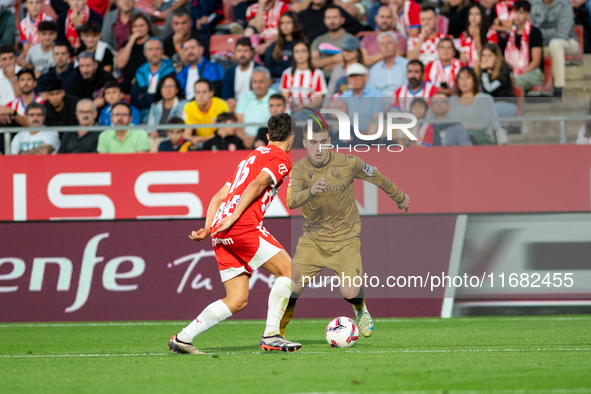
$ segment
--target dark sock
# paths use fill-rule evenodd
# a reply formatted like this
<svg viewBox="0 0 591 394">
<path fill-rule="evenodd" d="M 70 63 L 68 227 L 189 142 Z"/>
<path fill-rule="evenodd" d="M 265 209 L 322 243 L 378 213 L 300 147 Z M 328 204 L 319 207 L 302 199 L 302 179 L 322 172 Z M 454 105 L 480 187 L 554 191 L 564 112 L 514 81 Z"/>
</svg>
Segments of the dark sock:
<svg viewBox="0 0 591 394">
<path fill-rule="evenodd" d="M 364 288 L 360 286 L 357 296 L 354 298 L 345 298 L 345 300 L 354 306 L 357 310 L 361 310 L 363 308 L 364 304 L 365 297 L 364 294 Z"/>
<path fill-rule="evenodd" d="M 301 294 L 293 293 L 291 295 L 283 317 L 280 323 L 280 333 L 282 337 L 285 337 L 285 331 L 286 327 L 291 320 L 293 316 L 295 308 L 296 303 L 300 295 Z"/>
</svg>

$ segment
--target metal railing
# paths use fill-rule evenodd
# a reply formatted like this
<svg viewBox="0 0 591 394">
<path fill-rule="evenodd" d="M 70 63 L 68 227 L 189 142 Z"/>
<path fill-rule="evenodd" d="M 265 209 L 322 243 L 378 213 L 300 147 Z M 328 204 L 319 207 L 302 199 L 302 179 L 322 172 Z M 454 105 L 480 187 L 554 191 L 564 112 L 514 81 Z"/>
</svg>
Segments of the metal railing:
<svg viewBox="0 0 591 394">
<path fill-rule="evenodd" d="M 0 127 L 0 133 L 4 133 L 4 154 L 10 154 L 10 150 L 11 134 L 15 134 L 22 131 L 46 131 L 69 132 L 77 132 L 82 129 L 88 132 L 110 130 L 118 130 L 141 129 L 153 131 L 159 130 L 180 129 L 186 129 L 217 128 L 221 125 L 218 123 L 211 124 L 192 124 L 188 125 L 178 124 L 146 125 L 112 126 L 93 126 L 89 127 L 73 126 L 49 126 L 40 128 L 28 127 L 16 127 L 4 128 Z M 481 117 L 454 119 L 452 118 L 430 118 L 425 121 L 431 124 L 438 124 L 472 122 L 490 122 L 511 123 L 536 122 L 559 122 L 559 143 L 564 145 L 567 141 L 567 134 L 566 121 L 591 121 L 591 114 L 584 114 L 582 115 L 561 115 L 498 117 Z M 223 123 L 224 127 L 233 127 L 237 128 L 250 127 L 266 127 L 267 123 Z M 378 120 L 366 120 L 364 121 L 359 121 L 359 124 L 378 124 Z M 327 120 L 327 124 L 332 125 L 338 125 L 337 120 Z M 296 126 L 303 126 L 307 123 L 303 121 L 297 121 Z"/>
</svg>

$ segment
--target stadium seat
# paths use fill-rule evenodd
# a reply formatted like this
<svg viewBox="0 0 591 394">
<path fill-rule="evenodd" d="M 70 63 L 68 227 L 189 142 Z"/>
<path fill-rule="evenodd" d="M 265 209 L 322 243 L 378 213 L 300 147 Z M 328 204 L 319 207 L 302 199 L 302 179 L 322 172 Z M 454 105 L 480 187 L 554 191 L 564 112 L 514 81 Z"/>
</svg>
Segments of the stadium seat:
<svg viewBox="0 0 591 394">
<path fill-rule="evenodd" d="M 524 92 L 522 87 L 520 86 L 515 86 L 514 88 L 514 92 L 517 97 L 517 111 L 516 116 L 522 116 L 523 114 L 523 102 Z"/>
<path fill-rule="evenodd" d="M 439 15 L 438 17 L 438 21 L 436 29 L 437 32 L 446 35 L 448 34 L 449 23 L 449 19 L 443 15 Z"/>
<path fill-rule="evenodd" d="M 359 31 L 355 36 L 360 40 L 361 40 L 367 35 L 374 33 L 374 31 Z"/>
<path fill-rule="evenodd" d="M 210 53 L 217 53 L 225 51 L 234 52 L 236 39 L 237 40 L 243 36 L 241 35 L 230 35 L 232 34 L 224 35 L 220 35 L 216 34 L 211 36 L 210 41 Z"/>
<path fill-rule="evenodd" d="M 579 25 L 575 25 L 574 27 L 578 38 L 579 46 L 579 50 L 577 54 L 571 55 L 565 55 L 565 65 L 583 65 L 584 44 L 584 40 L 583 36 L 584 34 L 584 30 L 583 26 Z"/>
<path fill-rule="evenodd" d="M 547 96 L 552 96 L 554 92 L 552 72 L 552 59 L 550 56 L 546 56 L 543 58 L 544 64 L 544 81 L 542 85 L 534 86 L 526 95 L 532 97 Z"/>
</svg>

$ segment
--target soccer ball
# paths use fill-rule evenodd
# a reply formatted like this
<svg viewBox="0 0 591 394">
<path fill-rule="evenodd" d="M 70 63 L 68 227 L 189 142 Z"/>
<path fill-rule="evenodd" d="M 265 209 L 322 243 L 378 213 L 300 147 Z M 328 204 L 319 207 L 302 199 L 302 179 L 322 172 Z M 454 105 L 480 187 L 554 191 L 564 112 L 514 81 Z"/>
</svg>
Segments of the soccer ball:
<svg viewBox="0 0 591 394">
<path fill-rule="evenodd" d="M 347 317 L 337 317 L 330 322 L 326 328 L 325 335 L 327 341 L 332 347 L 343 348 L 349 348 L 354 346 L 359 336 L 359 330 L 355 322 L 351 319 Z"/>
</svg>

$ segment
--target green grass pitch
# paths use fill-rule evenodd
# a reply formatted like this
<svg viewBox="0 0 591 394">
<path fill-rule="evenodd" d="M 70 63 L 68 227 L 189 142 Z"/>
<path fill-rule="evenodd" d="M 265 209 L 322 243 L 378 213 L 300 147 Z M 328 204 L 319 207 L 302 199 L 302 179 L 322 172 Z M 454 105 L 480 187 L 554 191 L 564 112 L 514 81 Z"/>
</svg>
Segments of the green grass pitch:
<svg viewBox="0 0 591 394">
<path fill-rule="evenodd" d="M 194 342 L 197 348 L 210 354 L 200 356 L 178 355 L 168 351 L 167 340 L 184 326 L 186 322 L 62 323 L 0 324 L 0 393 L 153 393 L 244 393 L 375 392 L 418 392 L 591 393 L 591 316 L 553 316 L 548 317 L 509 317 L 430 319 L 375 319 L 375 334 L 369 339 L 361 337 L 352 349 L 333 349 L 324 340 L 324 329 L 329 320 L 294 320 L 288 328 L 287 338 L 300 341 L 304 346 L 298 353 L 262 352 L 257 345 L 265 324 L 261 321 L 227 321 L 198 337 Z"/>
</svg>

